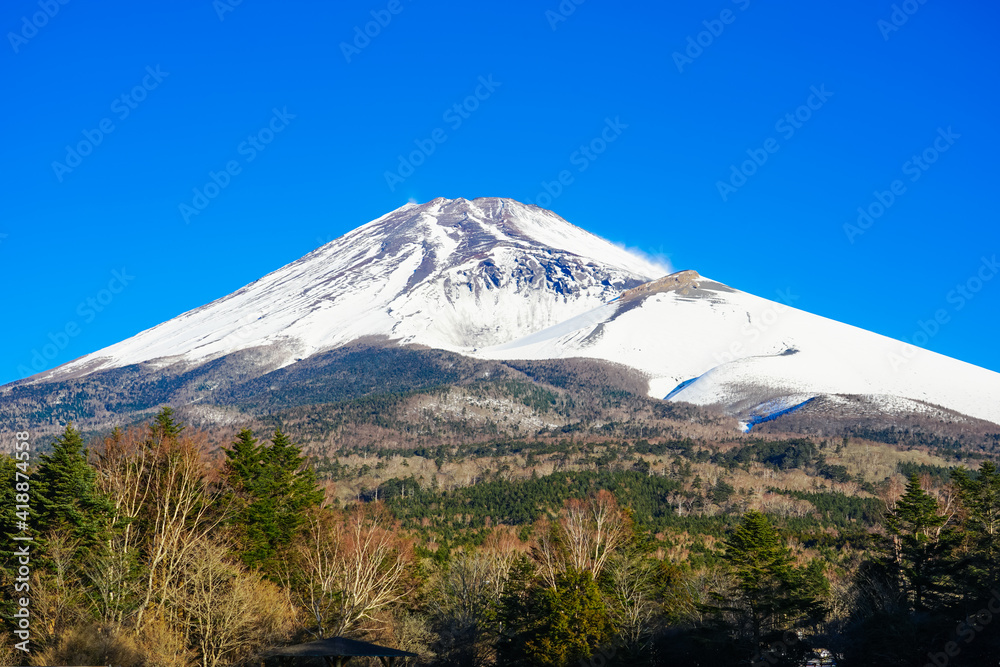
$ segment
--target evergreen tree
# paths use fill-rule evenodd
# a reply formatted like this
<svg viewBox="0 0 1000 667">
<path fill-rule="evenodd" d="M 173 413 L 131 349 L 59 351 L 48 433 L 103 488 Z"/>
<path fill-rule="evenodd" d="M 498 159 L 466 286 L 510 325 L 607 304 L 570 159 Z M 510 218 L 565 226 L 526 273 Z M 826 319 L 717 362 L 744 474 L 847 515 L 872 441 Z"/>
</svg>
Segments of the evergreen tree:
<svg viewBox="0 0 1000 667">
<path fill-rule="evenodd" d="M 906 491 L 886 518 L 886 528 L 890 541 L 890 563 L 901 578 L 901 584 L 908 593 L 913 609 L 920 611 L 926 610 L 945 593 L 948 583 L 950 552 L 954 545 L 954 533 L 946 529 L 947 518 L 940 514 L 936 499 L 923 490 L 919 478 L 912 474 L 907 484 Z"/>
<path fill-rule="evenodd" d="M 155 438 L 174 440 L 178 437 L 185 427 L 177 423 L 174 418 L 174 410 L 169 407 L 165 407 L 155 416 L 153 424 L 150 425 L 151 434 Z"/>
<path fill-rule="evenodd" d="M 227 458 L 226 469 L 227 480 L 231 486 L 237 493 L 252 494 L 261 473 L 261 448 L 250 429 L 244 428 L 239 433 L 231 448 L 223 450 Z"/>
<path fill-rule="evenodd" d="M 16 472 L 19 472 L 16 466 L 17 462 L 8 455 L 0 455 L 0 589 L 6 592 L 0 599 L 0 627 L 6 632 L 10 632 L 5 626 L 14 611 L 13 601 L 15 597 L 10 594 L 13 590 L 18 565 L 14 558 L 14 549 L 20 545 L 12 539 L 23 532 L 18 527 L 17 504 L 25 504 L 17 502 Z"/>
<path fill-rule="evenodd" d="M 877 666 L 925 664 L 955 634 L 956 619 L 978 610 L 978 606 L 963 612 L 954 608 L 953 588 L 954 564 L 952 553 L 957 535 L 950 527 L 935 498 L 923 490 L 919 478 L 914 475 L 909 478 L 905 493 L 887 513 L 884 522 L 884 534 L 876 544 L 875 553 L 859 567 L 854 576 L 857 594 L 853 601 L 852 620 L 843 633 L 846 660 L 852 664 Z M 981 662 L 965 661 L 972 652 L 963 646 L 960 658 L 954 664 L 986 664 Z M 984 646 L 988 643 L 977 637 L 975 646 Z"/>
<path fill-rule="evenodd" d="M 534 614 L 530 613 L 529 606 L 537 581 L 535 577 L 536 566 L 527 556 L 521 555 L 515 559 L 507 575 L 507 584 L 498 603 L 496 648 L 497 654 L 497 665 L 504 667 L 522 667 L 529 664 L 525 642 L 536 629 L 538 623 Z"/>
<path fill-rule="evenodd" d="M 9 555 L 12 542 L 11 537 L 21 532 L 17 527 L 18 518 L 16 516 L 17 494 L 30 492 L 30 481 L 19 490 L 15 485 L 19 483 L 15 477 L 18 471 L 16 460 L 7 455 L 0 455 L 0 541 L 0 554 Z M 7 559 L 3 558 L 2 564 L 7 566 Z"/>
<path fill-rule="evenodd" d="M 818 561 L 803 568 L 795 568 L 790 550 L 765 516 L 760 511 L 752 510 L 744 515 L 740 525 L 727 540 L 724 558 L 733 570 L 740 595 L 735 611 L 742 611 L 750 630 L 753 652 L 761 648 L 768 633 L 774 631 L 780 633 L 808 620 L 814 620 L 823 616 L 822 599 L 829 587 Z"/>
<path fill-rule="evenodd" d="M 102 496 L 96 488 L 94 470 L 87 461 L 87 453 L 80 433 L 69 423 L 63 434 L 53 445 L 53 453 L 40 456 L 40 463 L 33 477 L 33 498 L 37 515 L 34 527 L 41 533 L 57 530 L 66 532 L 84 547 L 93 546 L 101 539 L 112 507 L 108 499 Z"/>
<path fill-rule="evenodd" d="M 275 529 L 271 535 L 274 544 L 287 544 L 305 521 L 306 510 L 310 507 L 318 505 L 323 501 L 324 493 L 318 486 L 314 469 L 308 464 L 299 447 L 291 442 L 280 430 L 276 430 L 272 440 L 272 446 L 266 450 L 263 460 L 265 468 L 263 496 L 274 498 Z"/>
<path fill-rule="evenodd" d="M 963 561 L 963 579 L 969 589 L 981 591 L 995 585 L 1000 579 L 1000 472 L 993 461 L 985 461 L 974 476 L 963 468 L 956 469 L 952 474 L 965 514 L 962 526 L 965 539 L 966 555 Z"/>
<path fill-rule="evenodd" d="M 243 538 L 241 558 L 250 567 L 261 567 L 270 572 L 276 565 L 276 559 L 302 525 L 308 508 L 320 504 L 324 494 L 318 487 L 315 474 L 311 466 L 307 465 L 299 447 L 295 445 L 278 429 L 275 433 L 270 447 L 259 445 L 250 429 L 242 429 L 231 449 L 226 450 L 227 461 L 226 477 L 231 490 L 230 498 L 235 502 L 234 522 Z"/>
<path fill-rule="evenodd" d="M 610 652 L 609 643 L 613 637 L 614 628 L 599 588 L 589 571 L 580 571 L 570 568 L 556 576 L 556 587 L 538 585 L 534 590 L 529 603 L 530 630 L 526 637 L 525 647 L 532 664 L 561 667 L 575 664 L 590 657 L 596 651 L 603 648 Z"/>
</svg>

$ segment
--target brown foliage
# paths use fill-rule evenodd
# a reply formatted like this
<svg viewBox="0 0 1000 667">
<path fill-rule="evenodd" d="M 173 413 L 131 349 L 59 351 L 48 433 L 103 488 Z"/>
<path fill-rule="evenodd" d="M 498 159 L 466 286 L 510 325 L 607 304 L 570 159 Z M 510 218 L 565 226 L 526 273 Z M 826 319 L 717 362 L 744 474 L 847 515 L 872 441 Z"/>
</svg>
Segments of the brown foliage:
<svg viewBox="0 0 1000 667">
<path fill-rule="evenodd" d="M 236 663 L 283 639 L 293 629 L 294 611 L 287 603 L 282 591 L 256 574 L 248 572 L 229 557 L 231 550 L 225 545 L 203 537 L 187 549 L 179 566 L 179 585 L 168 590 L 169 609 L 174 621 L 199 651 L 203 667 Z"/>
<path fill-rule="evenodd" d="M 150 664 L 145 661 L 141 650 L 133 638 L 116 626 L 95 624 L 87 624 L 77 626 L 63 633 L 55 644 L 32 654 L 31 665 L 128 665 L 133 666 Z"/>
<path fill-rule="evenodd" d="M 412 545 L 399 536 L 397 523 L 378 502 L 370 505 L 359 505 L 344 513 L 324 508 L 313 512 L 303 539 L 297 546 L 297 596 L 300 603 L 312 616 L 315 623 L 315 634 L 321 637 L 345 634 L 377 619 L 376 615 L 402 599 L 413 586 L 409 578 L 409 566 L 412 559 Z"/>
</svg>

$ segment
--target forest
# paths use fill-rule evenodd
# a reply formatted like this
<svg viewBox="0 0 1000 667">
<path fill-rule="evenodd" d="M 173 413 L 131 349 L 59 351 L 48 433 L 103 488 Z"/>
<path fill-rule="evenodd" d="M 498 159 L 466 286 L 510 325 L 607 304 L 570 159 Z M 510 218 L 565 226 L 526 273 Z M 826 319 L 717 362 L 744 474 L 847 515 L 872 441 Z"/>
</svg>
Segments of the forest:
<svg viewBox="0 0 1000 667">
<path fill-rule="evenodd" d="M 509 438 L 408 450 L 308 453 L 277 425 L 227 435 L 182 424 L 169 407 L 145 423 L 86 439 L 71 423 L 43 454 L 25 446 L 0 459 L 1 665 L 135 665 L 173 667 L 259 664 L 268 649 L 335 635 L 361 639 L 412 652 L 409 665 L 674 665 L 995 665 L 1000 647 L 1000 521 L 1000 470 L 986 456 L 967 456 L 955 467 L 901 460 L 884 480 L 859 476 L 845 465 L 847 443 L 810 437 L 746 438 L 715 449 L 668 433 L 625 440 L 572 440 L 572 433 L 540 442 Z M 507 388 L 536 409 L 568 410 L 560 396 L 514 386 Z M 448 485 L 418 470 L 445 470 L 477 460 L 475 474 Z M 790 473 L 808 481 L 795 488 L 780 481 Z M 876 433 L 881 443 L 907 434 Z"/>
</svg>

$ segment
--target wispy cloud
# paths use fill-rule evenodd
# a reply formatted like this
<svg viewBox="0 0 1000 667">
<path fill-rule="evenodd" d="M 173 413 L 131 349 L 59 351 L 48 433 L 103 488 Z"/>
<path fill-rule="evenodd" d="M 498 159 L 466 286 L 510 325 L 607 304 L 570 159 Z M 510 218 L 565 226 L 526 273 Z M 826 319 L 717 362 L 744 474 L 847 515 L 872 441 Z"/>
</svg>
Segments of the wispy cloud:
<svg viewBox="0 0 1000 667">
<path fill-rule="evenodd" d="M 664 272 L 664 275 L 675 272 L 670 256 L 662 246 L 655 248 L 645 248 L 633 247 L 620 243 L 614 243 L 618 246 L 631 254 L 638 256 L 659 268 Z"/>
</svg>

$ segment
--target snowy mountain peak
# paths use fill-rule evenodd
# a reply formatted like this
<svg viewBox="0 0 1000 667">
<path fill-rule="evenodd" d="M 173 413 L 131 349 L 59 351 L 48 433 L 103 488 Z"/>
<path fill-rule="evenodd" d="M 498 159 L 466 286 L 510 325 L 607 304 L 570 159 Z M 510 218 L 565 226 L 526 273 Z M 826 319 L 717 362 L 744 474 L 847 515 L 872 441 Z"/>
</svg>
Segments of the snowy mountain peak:
<svg viewBox="0 0 1000 667">
<path fill-rule="evenodd" d="M 503 198 L 482 197 L 471 200 L 438 198 L 424 204 L 407 204 L 356 229 L 227 296 L 33 379 L 48 380 L 144 362 L 199 364 L 243 349 L 266 349 L 269 366 L 286 365 L 317 352 L 370 336 L 458 351 L 510 342 L 619 297 L 624 292 L 665 274 L 668 270 L 575 226 L 550 211 Z"/>
<path fill-rule="evenodd" d="M 619 268 L 645 276 L 656 277 L 668 272 L 667 268 L 636 256 L 570 223 L 551 211 L 504 198 L 480 197 L 472 200 L 437 198 L 424 204 L 407 204 L 329 244 L 339 249 L 342 241 L 375 233 L 381 235 L 388 242 L 420 242 L 436 248 L 447 248 L 463 259 L 498 246 L 556 250 L 613 264 Z"/>
</svg>

